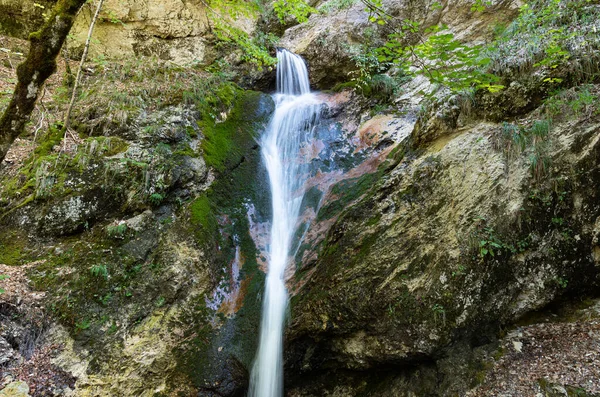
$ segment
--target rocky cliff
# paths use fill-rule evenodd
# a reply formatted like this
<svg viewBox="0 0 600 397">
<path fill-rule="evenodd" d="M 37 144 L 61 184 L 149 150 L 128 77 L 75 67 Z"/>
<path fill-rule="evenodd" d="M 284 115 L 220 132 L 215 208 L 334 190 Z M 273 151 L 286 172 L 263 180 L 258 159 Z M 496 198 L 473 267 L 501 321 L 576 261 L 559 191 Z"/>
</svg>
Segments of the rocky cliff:
<svg viewBox="0 0 600 397">
<path fill-rule="evenodd" d="M 106 0 L 104 4 L 94 34 L 89 57 L 99 59 L 125 59 L 137 56 L 156 57 L 182 65 L 199 64 L 207 65 L 213 62 L 217 54 L 212 29 L 214 23 L 210 20 L 205 3 L 199 0 L 193 1 L 171 0 L 173 1 Z M 0 4 L 1 24 L 1 32 L 21 38 L 26 38 L 44 21 L 44 13 L 53 6 L 54 1 L 22 1 L 2 0 Z M 68 45 L 74 51 L 82 48 L 88 34 L 90 20 L 95 10 L 93 4 L 89 3 L 83 9 L 73 29 Z M 252 17 L 240 17 L 235 21 L 236 27 L 249 32 L 253 31 L 255 22 Z"/>
<path fill-rule="evenodd" d="M 599 5 L 592 0 L 558 21 L 569 32 L 567 60 L 556 67 L 541 65 L 547 49 L 519 27 L 521 3 L 497 1 L 481 12 L 466 2 L 383 2 L 393 18 L 418 20 L 424 27 L 444 23 L 458 38 L 469 43 L 497 43 L 490 51 L 490 67 L 505 88 L 496 93 L 480 90 L 459 94 L 431 85 L 424 76 L 404 75 L 397 69 L 377 70 L 379 80 L 357 85 L 366 68 L 364 48 L 382 45 L 390 32 L 370 22 L 364 3 L 332 1 L 313 4 L 322 11 L 304 23 L 284 25 L 265 15 L 257 26 L 266 32 L 280 32 L 280 44 L 306 56 L 314 86 L 323 89 L 321 116 L 311 148 L 310 177 L 288 287 L 292 296 L 285 345 L 286 394 L 290 396 L 594 396 L 600 394 L 600 335 L 597 293 L 600 281 L 600 173 L 599 43 L 574 33 L 598 30 Z M 268 188 L 257 141 L 274 108 L 270 95 L 238 87 L 222 64 L 207 70 L 183 64 L 209 64 L 216 55 L 203 1 L 108 1 L 96 34 L 94 67 L 88 68 L 70 132 L 63 139 L 58 116 L 67 104 L 60 72 L 52 81 L 30 128 L 15 145 L 0 168 L 0 356 L 3 395 L 150 396 L 177 395 L 244 396 L 257 340 L 270 213 Z M 13 35 L 35 26 L 42 19 L 27 2 L 3 1 L 0 6 L 19 23 L 1 27 Z M 11 58 L 1 65 L 2 87 L 9 90 L 25 43 L 2 38 Z M 74 36 L 81 43 L 89 11 L 83 12 Z M 272 85 L 271 73 L 246 79 Z"/>
</svg>

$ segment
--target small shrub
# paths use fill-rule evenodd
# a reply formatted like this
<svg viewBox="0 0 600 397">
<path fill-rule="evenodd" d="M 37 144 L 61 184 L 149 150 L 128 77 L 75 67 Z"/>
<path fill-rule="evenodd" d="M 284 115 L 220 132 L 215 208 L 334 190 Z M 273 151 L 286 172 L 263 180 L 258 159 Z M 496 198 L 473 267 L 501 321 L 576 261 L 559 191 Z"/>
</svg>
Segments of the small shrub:
<svg viewBox="0 0 600 397">
<path fill-rule="evenodd" d="M 108 271 L 107 266 L 102 264 L 103 265 L 94 265 L 90 268 L 90 272 L 92 276 L 97 278 L 108 279 Z"/>
<path fill-rule="evenodd" d="M 87 319 L 84 319 L 80 321 L 75 323 L 76 332 L 77 331 L 81 331 L 89 329 L 91 325 L 91 321 Z"/>
<path fill-rule="evenodd" d="M 551 123 L 549 119 L 543 120 L 536 120 L 528 127 L 526 127 L 515 124 L 504 122 L 501 131 L 501 138 L 494 144 L 497 148 L 502 150 L 510 157 L 526 152 L 529 158 L 529 163 L 534 177 L 539 180 L 544 175 L 550 164 L 550 158 L 548 154 L 548 137 L 551 127 Z"/>
<path fill-rule="evenodd" d="M 165 196 L 159 193 L 152 193 L 148 198 L 149 203 L 154 206 L 159 206 L 162 202 L 164 200 Z"/>
<path fill-rule="evenodd" d="M 126 232 L 127 232 L 128 228 L 127 224 L 123 223 L 116 225 L 109 225 L 106 229 L 107 234 L 109 237 L 121 239 L 124 238 Z"/>
</svg>

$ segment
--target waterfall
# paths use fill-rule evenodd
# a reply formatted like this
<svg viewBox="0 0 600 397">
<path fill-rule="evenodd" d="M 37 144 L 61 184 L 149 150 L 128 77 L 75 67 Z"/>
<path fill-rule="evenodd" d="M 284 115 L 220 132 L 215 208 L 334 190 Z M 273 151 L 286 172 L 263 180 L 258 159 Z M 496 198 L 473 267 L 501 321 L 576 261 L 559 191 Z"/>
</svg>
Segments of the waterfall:
<svg viewBox="0 0 600 397">
<path fill-rule="evenodd" d="M 283 392 L 283 329 L 288 300 L 288 296 L 285 284 L 285 271 L 288 264 L 301 204 L 304 194 L 304 185 L 307 178 L 307 162 L 309 162 L 311 137 L 319 114 L 319 102 L 310 91 L 307 68 L 301 57 L 286 50 L 278 49 L 277 84 L 277 92 L 274 96 L 276 106 L 274 114 L 267 129 L 261 139 L 262 156 L 268 172 L 272 199 L 272 220 L 270 242 L 268 249 L 268 267 L 263 304 L 259 344 L 252 372 L 249 393 L 249 397 L 280 397 Z"/>
</svg>

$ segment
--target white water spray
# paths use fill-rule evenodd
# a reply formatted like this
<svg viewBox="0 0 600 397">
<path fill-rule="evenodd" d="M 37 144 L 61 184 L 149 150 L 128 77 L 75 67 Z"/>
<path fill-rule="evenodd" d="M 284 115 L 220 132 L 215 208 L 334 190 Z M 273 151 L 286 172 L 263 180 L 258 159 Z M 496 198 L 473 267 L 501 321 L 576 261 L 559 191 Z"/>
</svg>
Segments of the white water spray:
<svg viewBox="0 0 600 397">
<path fill-rule="evenodd" d="M 249 393 L 249 397 L 280 397 L 283 393 L 283 329 L 288 297 L 284 278 L 304 192 L 304 186 L 307 176 L 308 149 L 319 112 L 319 102 L 310 91 L 307 69 L 301 57 L 285 50 L 278 50 L 277 83 L 277 93 L 274 97 L 276 108 L 269 126 L 262 138 L 262 154 L 269 176 L 272 199 L 272 222 L 270 242 L 268 249 L 268 269 L 265 288 L 259 345 L 252 371 Z"/>
</svg>

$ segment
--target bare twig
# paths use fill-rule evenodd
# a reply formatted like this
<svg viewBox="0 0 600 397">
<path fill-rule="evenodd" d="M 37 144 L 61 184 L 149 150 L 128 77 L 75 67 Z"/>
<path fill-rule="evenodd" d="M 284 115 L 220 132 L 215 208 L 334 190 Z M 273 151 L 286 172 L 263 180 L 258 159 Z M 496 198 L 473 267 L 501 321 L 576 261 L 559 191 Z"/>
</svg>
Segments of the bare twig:
<svg viewBox="0 0 600 397">
<path fill-rule="evenodd" d="M 70 118 L 74 104 L 76 100 L 78 85 L 79 87 L 82 72 L 85 61 L 86 61 L 93 32 L 93 30 L 101 10 L 104 0 L 99 0 L 97 8 L 93 18 L 91 21 L 89 30 L 82 57 L 79 66 L 75 80 L 72 93 L 71 100 L 66 112 L 63 128 L 65 132 L 65 138 L 70 126 Z M 65 141 L 65 147 L 66 145 L 66 139 Z"/>
</svg>

